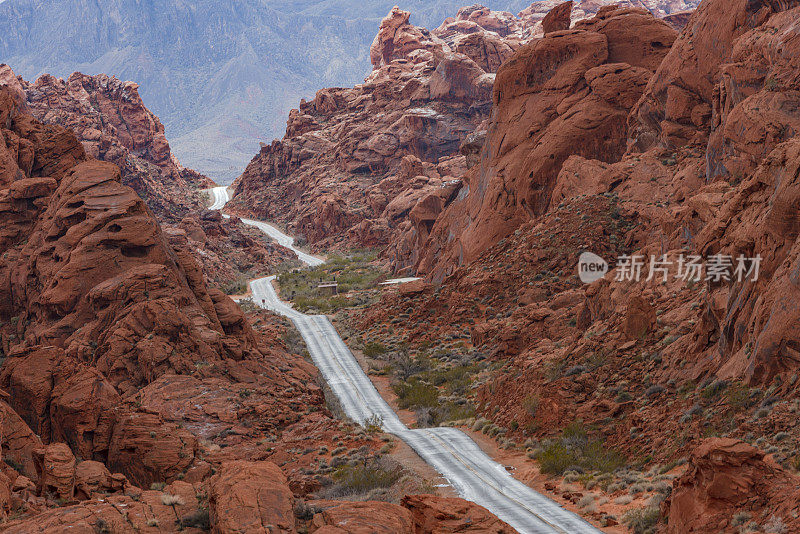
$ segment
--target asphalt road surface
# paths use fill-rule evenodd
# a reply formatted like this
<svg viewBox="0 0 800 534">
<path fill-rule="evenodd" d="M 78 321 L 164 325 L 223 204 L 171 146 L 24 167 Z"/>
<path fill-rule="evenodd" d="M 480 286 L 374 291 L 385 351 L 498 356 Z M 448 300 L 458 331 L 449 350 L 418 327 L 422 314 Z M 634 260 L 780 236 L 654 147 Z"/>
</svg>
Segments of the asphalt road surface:
<svg viewBox="0 0 800 534">
<path fill-rule="evenodd" d="M 494 461 L 486 454 L 464 432 L 451 428 L 408 429 L 399 419 L 396 414 L 380 395 L 327 317 L 302 314 L 280 300 L 274 288 L 272 276 L 250 282 L 254 303 L 285 316 L 293 322 L 305 341 L 312 358 L 348 416 L 360 424 L 379 422 L 385 431 L 403 440 L 444 477 L 462 497 L 486 508 L 523 534 L 596 534 L 601 532 L 577 515 L 564 509 L 553 501 L 512 477 L 503 466 Z M 323 261 L 294 248 L 294 240 L 272 226 L 262 222 L 242 219 L 246 223 L 261 229 L 281 244 L 295 251 L 301 261 L 313 266 L 320 265 Z M 228 199 L 227 188 L 213 188 L 214 202 L 210 209 L 222 209 Z"/>
</svg>

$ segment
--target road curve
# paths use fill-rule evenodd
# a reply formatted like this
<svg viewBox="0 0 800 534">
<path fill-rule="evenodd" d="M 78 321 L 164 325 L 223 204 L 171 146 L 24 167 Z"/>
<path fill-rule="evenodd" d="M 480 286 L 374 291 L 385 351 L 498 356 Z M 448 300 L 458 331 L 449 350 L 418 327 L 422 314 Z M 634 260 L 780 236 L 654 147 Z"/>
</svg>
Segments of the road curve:
<svg viewBox="0 0 800 534">
<path fill-rule="evenodd" d="M 511 476 L 504 467 L 492 460 L 465 433 L 453 428 L 408 429 L 399 419 L 392 409 L 380 395 L 326 316 L 311 316 L 299 312 L 280 300 L 273 286 L 275 276 L 252 281 L 251 285 L 254 303 L 288 317 L 295 325 L 305 341 L 312 358 L 348 416 L 360 424 L 380 418 L 384 430 L 400 438 L 416 451 L 422 458 L 444 476 L 462 497 L 486 508 L 523 534 L 597 534 L 601 532 L 577 515 L 562 508 L 556 503 Z M 301 260 L 311 265 L 322 264 L 320 259 L 295 250 L 292 239 L 266 223 L 242 219 L 272 236 L 276 233 L 280 234 L 280 243 L 296 251 Z M 213 188 L 214 202 L 210 209 L 222 209 L 228 199 L 227 188 Z"/>
<path fill-rule="evenodd" d="M 295 239 L 291 236 L 285 234 L 275 227 L 267 223 L 250 219 L 242 218 L 242 222 L 246 224 L 257 228 L 266 234 L 277 243 L 292 250 L 297 255 L 298 259 L 307 265 L 312 266 L 318 266 L 324 263 L 322 259 L 304 252 L 294 246 Z M 229 200 L 228 187 L 217 187 L 209 190 L 213 198 L 213 202 L 209 209 L 214 210 L 221 210 Z"/>
</svg>

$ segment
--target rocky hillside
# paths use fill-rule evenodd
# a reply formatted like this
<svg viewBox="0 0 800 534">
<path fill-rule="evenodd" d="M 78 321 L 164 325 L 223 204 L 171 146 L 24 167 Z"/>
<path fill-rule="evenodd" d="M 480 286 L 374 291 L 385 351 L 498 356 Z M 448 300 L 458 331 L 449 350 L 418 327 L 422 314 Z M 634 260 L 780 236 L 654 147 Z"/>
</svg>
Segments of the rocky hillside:
<svg viewBox="0 0 800 534">
<path fill-rule="evenodd" d="M 422 254 L 407 259 L 420 271 L 434 271 L 439 280 L 455 266 L 470 263 L 525 222 L 546 212 L 561 168 L 570 155 L 611 163 L 620 160 L 627 147 L 627 118 L 678 35 L 675 30 L 643 9 L 631 8 L 605 8 L 593 18 L 581 21 L 567 32 L 553 32 L 527 45 L 501 67 L 493 91 L 493 118 L 486 130 L 481 159 L 463 177 L 459 186 L 463 191 L 434 222 L 427 220 L 408 231 L 405 239 L 413 241 Z"/>
<path fill-rule="evenodd" d="M 166 1 L 111 0 L 92 2 L 80 0 L 6 0 L 0 4 L 0 60 L 14 66 L 18 73 L 31 81 L 46 73 L 65 78 L 77 70 L 90 74 L 106 74 L 137 82 L 145 102 L 164 122 L 175 152 L 183 163 L 226 184 L 240 174 L 259 147 L 259 141 L 268 141 L 283 134 L 286 114 L 303 97 L 311 96 L 322 86 L 349 86 L 361 80 L 369 69 L 368 49 L 377 24 L 396 2 L 392 0 L 296 0 Z M 433 27 L 464 4 L 461 0 L 406 0 L 405 7 L 415 13 L 418 22 Z M 517 11 L 530 5 L 527 0 L 492 0 L 493 8 Z"/>
<path fill-rule="evenodd" d="M 423 224 L 415 219 L 395 257 L 397 266 L 429 277 L 386 297 L 359 318 L 364 335 L 424 358 L 434 357 L 457 341 L 496 362 L 498 367 L 474 393 L 478 415 L 468 422 L 513 450 L 528 449 L 532 482 L 538 469 L 566 477 L 549 487 L 594 516 L 617 515 L 622 502 L 641 507 L 626 515 L 628 523 L 669 532 L 792 532 L 800 529 L 796 518 L 800 396 L 798 368 L 797 191 L 800 118 L 798 111 L 798 2 L 704 0 L 680 34 L 641 8 L 602 8 L 596 16 L 523 45 L 499 68 L 493 92 L 493 108 L 481 149 L 455 192 L 439 199 Z M 577 277 L 580 253 L 595 252 L 611 263 L 610 273 L 588 285 Z M 639 256 L 644 262 L 640 280 L 627 272 L 622 255 Z M 701 275 L 687 275 L 687 259 L 695 256 L 706 263 Z M 714 260 L 731 259 L 727 275 L 715 275 Z"/>
<path fill-rule="evenodd" d="M 229 298 L 207 285 L 182 236 L 163 229 L 134 190 L 122 184 L 119 167 L 90 157 L 74 134 L 63 127 L 43 124 L 26 112 L 24 96 L 5 87 L 0 88 L 0 329 L 0 401 L 3 462 L 0 466 L 0 515 L 5 533 L 84 531 L 89 532 L 267 532 L 258 525 L 270 524 L 282 532 L 317 530 L 345 523 L 355 529 L 391 528 L 391 532 L 412 534 L 422 528 L 472 532 L 512 532 L 487 511 L 458 499 L 421 495 L 395 499 L 398 503 L 336 500 L 364 489 L 338 477 L 336 485 L 327 475 L 347 451 L 356 465 L 391 480 L 373 489 L 414 494 L 414 478 L 379 452 L 393 449 L 392 441 L 334 419 L 326 409 L 316 370 L 289 346 L 291 337 L 282 322 L 267 313 L 252 315 L 256 329 Z"/>
<path fill-rule="evenodd" d="M 214 184 L 210 179 L 180 165 L 172 153 L 164 133 L 164 128 L 158 118 L 146 108 L 138 93 L 138 85 L 129 82 L 124 83 L 115 78 L 103 75 L 91 76 L 75 73 L 65 80 L 45 75 L 32 84 L 15 75 L 9 66 L 0 64 L 0 85 L 6 85 L 19 94 L 24 96 L 26 108 L 39 120 L 48 124 L 58 124 L 74 131 L 91 157 L 116 164 L 122 171 L 123 184 L 132 187 L 162 221 L 177 221 L 201 208 L 203 200 L 196 189 L 210 187 Z"/>
<path fill-rule="evenodd" d="M 424 193 L 438 189 L 465 170 L 465 157 L 457 153 L 462 140 L 489 116 L 493 70 L 521 43 L 521 29 L 516 18 L 501 19 L 498 13 L 488 11 L 472 18 L 506 28 L 507 39 L 488 32 L 476 22 L 465 20 L 471 13 L 463 11 L 463 21 L 453 22 L 441 29 L 456 50 L 435 34 L 409 23 L 410 13 L 395 9 L 383 22 L 370 50 L 374 70 L 364 84 L 351 89 L 325 89 L 290 114 L 285 139 L 264 147 L 236 182 L 232 209 L 287 223 L 290 229 L 321 248 L 343 240 L 352 245 L 368 246 L 385 245 L 393 225 L 407 217 L 409 207 Z"/>
<path fill-rule="evenodd" d="M 315 98 L 290 113 L 285 138 L 264 146 L 235 184 L 234 207 L 241 213 L 279 221 L 319 249 L 356 246 L 371 247 L 401 244 L 394 257 L 412 255 L 410 241 L 421 240 L 443 205 L 458 194 L 461 178 L 478 159 L 492 105 L 492 89 L 498 68 L 516 49 L 545 32 L 569 27 L 572 20 L 594 15 L 606 2 L 582 2 L 578 9 L 544 17 L 553 3 L 534 4 L 517 16 L 478 5 L 463 8 L 432 31 L 411 24 L 409 11 L 394 10 L 383 21 L 369 52 L 374 70 L 362 84 L 350 89 L 335 88 L 320 90 Z M 652 46 L 650 54 L 624 73 L 598 72 L 596 84 L 616 84 L 626 90 L 620 101 L 603 104 L 616 110 L 617 138 L 616 157 L 624 147 L 624 124 L 627 111 L 636 102 L 646 82 L 645 70 L 653 71 L 674 40 L 677 31 L 645 12 L 649 26 L 655 33 L 644 42 L 629 46 Z M 624 29 L 624 22 L 613 22 L 616 26 L 604 31 L 619 43 L 618 48 L 600 64 L 626 61 L 625 40 L 637 31 Z M 661 14 L 691 6 L 678 2 L 654 8 Z M 582 105 L 588 110 L 602 95 L 587 99 Z M 418 229 L 418 235 L 410 237 L 412 226 Z"/>
<path fill-rule="evenodd" d="M 201 190 L 215 185 L 210 179 L 182 166 L 173 155 L 160 121 L 143 103 L 134 84 L 103 75 L 91 76 L 75 73 L 65 80 L 45 75 L 32 84 L 15 75 L 9 66 L 0 64 L 0 86 L 8 86 L 29 112 L 42 122 L 65 127 L 75 132 L 88 156 L 117 165 L 121 171 L 121 182 L 132 188 L 159 220 L 176 235 L 185 232 L 186 247 L 203 266 L 203 272 L 213 284 L 231 293 L 244 293 L 244 281 L 249 277 L 270 273 L 276 265 L 289 261 L 294 257 L 291 252 L 270 242 L 259 232 L 241 224 L 237 219 L 223 220 L 219 213 L 206 212 L 208 200 Z"/>
</svg>

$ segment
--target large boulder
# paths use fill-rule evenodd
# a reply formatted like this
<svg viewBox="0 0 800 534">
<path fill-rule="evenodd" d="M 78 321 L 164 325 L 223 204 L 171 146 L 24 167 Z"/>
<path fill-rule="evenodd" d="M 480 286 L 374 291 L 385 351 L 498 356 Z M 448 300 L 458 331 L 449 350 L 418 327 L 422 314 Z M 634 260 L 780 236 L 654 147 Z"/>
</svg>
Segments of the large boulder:
<svg viewBox="0 0 800 534">
<path fill-rule="evenodd" d="M 682 534 L 688 532 L 727 532 L 733 529 L 732 519 L 736 513 L 745 510 L 760 510 L 764 517 L 752 517 L 759 523 L 768 521 L 770 516 L 778 518 L 785 528 L 784 532 L 794 532 L 800 529 L 800 521 L 790 512 L 800 504 L 800 495 L 797 478 L 787 473 L 767 456 L 750 445 L 730 438 L 712 438 L 704 441 L 692 452 L 688 471 L 674 482 L 673 494 L 663 507 L 668 514 L 667 532 L 671 534 Z M 762 508 L 764 501 L 770 503 L 769 511 Z"/>
<path fill-rule="evenodd" d="M 402 500 L 402 505 L 411 511 L 415 527 L 415 532 L 426 532 L 446 534 L 465 533 L 479 533 L 514 534 L 515 530 L 486 509 L 472 502 L 461 499 L 442 497 L 431 495 L 407 495 Z"/>
<path fill-rule="evenodd" d="M 259 534 L 290 533 L 295 531 L 294 499 L 285 476 L 275 464 L 268 462 L 231 461 L 223 464 L 215 475 L 208 482 L 209 509 L 213 533 L 218 534 Z"/>
<path fill-rule="evenodd" d="M 546 34 L 556 31 L 567 30 L 571 24 L 571 16 L 573 5 L 572 0 L 570 0 L 559 5 L 554 8 L 546 15 L 542 21 L 542 28 L 546 36 Z"/>
</svg>

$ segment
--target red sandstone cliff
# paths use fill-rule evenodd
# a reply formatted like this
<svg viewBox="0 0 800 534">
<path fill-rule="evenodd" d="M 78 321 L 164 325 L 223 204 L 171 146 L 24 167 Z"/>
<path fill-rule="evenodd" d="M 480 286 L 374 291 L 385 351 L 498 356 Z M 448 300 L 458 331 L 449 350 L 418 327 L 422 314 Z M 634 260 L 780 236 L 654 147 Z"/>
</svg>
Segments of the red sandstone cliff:
<svg viewBox="0 0 800 534">
<path fill-rule="evenodd" d="M 160 120 L 146 108 L 139 95 L 137 85 L 104 75 L 91 76 L 75 73 L 65 80 L 45 74 L 33 84 L 15 76 L 9 66 L 0 64 L 0 85 L 13 86 L 19 94 L 24 94 L 26 106 L 30 113 L 44 123 L 61 125 L 75 132 L 89 156 L 100 160 L 112 162 L 121 168 L 123 183 L 133 188 L 162 220 L 175 221 L 200 209 L 204 203 L 197 190 L 213 186 L 212 180 L 180 165 L 172 154 Z"/>
</svg>

